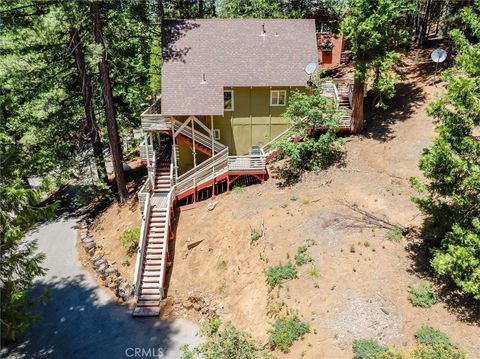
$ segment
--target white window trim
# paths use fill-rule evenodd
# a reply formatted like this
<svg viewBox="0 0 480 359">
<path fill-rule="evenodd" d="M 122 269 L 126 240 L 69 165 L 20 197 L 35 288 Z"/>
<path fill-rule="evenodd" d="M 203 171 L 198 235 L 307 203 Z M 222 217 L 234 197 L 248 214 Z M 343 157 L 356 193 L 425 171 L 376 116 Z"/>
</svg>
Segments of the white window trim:
<svg viewBox="0 0 480 359">
<path fill-rule="evenodd" d="M 221 138 L 221 133 L 220 129 L 213 129 L 213 134 L 214 140 L 220 140 Z"/>
<path fill-rule="evenodd" d="M 226 91 L 227 92 L 230 92 L 231 94 L 232 101 L 232 105 L 231 109 L 225 109 L 224 107 L 224 111 L 229 111 L 227 112 L 234 111 L 234 91 L 232 90 L 224 90 L 224 95 Z"/>
<path fill-rule="evenodd" d="M 287 100 L 287 95 L 286 90 L 270 90 L 270 106 L 275 107 L 286 106 Z M 283 104 L 273 104 L 272 99 L 273 101 L 273 96 L 271 95 L 275 92 L 276 92 L 280 93 L 283 92 L 284 94 L 285 103 Z M 280 96 L 277 97 L 280 98 Z"/>
</svg>

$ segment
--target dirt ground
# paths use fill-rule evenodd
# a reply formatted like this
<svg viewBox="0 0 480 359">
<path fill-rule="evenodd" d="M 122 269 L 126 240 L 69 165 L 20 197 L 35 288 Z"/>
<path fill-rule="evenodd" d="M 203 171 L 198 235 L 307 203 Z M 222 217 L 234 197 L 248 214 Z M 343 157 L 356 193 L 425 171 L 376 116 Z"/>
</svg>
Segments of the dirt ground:
<svg viewBox="0 0 480 359">
<path fill-rule="evenodd" d="M 125 278 L 129 283 L 133 283 L 133 279 L 137 254 L 128 255 L 127 249 L 122 246 L 119 239 L 122 233 L 129 229 L 140 228 L 141 224 L 141 215 L 136 194 L 142 177 L 146 172 L 139 159 L 135 158 L 127 163 L 131 170 L 126 175 L 130 197 L 126 203 L 120 204 L 115 201 L 106 208 L 93 208 L 99 213 L 91 213 L 96 218 L 89 227 L 89 234 L 94 238 L 98 248 L 96 255 L 101 254 L 111 264 L 116 265 L 122 278 Z M 78 245 L 79 258 L 85 268 L 92 272 L 93 276 L 98 279 L 89 262 L 89 257 L 80 245 Z M 103 282 L 98 280 L 100 284 Z"/>
<path fill-rule="evenodd" d="M 361 135 L 347 138 L 344 163 L 317 173 L 307 173 L 296 186 L 281 189 L 274 178 L 261 185 L 256 185 L 218 196 L 216 209 L 209 212 L 205 205 L 179 214 L 176 239 L 172 244 L 174 257 L 170 275 L 167 300 L 163 310 L 164 316 L 184 317 L 201 322 L 202 314 L 184 303 L 193 292 L 200 293 L 211 302 L 223 318 L 250 332 L 259 343 L 266 343 L 273 316 L 281 308 L 297 313 L 311 325 L 311 333 L 293 346 L 290 354 L 274 353 L 278 358 L 351 358 L 351 343 L 354 338 L 373 337 L 390 346 L 407 351 L 415 345 L 413 333 L 424 323 L 446 332 L 455 344 L 466 349 L 470 358 L 480 358 L 480 334 L 478 310 L 455 302 L 457 297 L 439 284 L 437 288 L 442 301 L 428 309 L 413 307 L 407 297 L 408 286 L 429 275 L 422 251 L 422 242 L 417 235 L 411 235 L 397 243 L 387 240 L 385 228 L 369 228 L 355 207 L 403 227 L 418 228 L 422 222 L 422 216 L 410 199 L 415 194 L 407 180 L 412 176 L 421 176 L 417 164 L 423 149 L 428 147 L 435 135 L 433 120 L 425 112 L 427 103 L 443 90 L 441 84 L 433 85 L 430 64 L 422 61 L 418 64 L 406 58 L 398 94 L 387 112 L 373 111 L 367 115 L 367 128 Z M 317 243 L 308 249 L 314 261 L 299 268 L 299 278 L 285 282 L 280 289 L 270 290 L 266 282 L 265 271 L 268 266 L 292 260 L 298 246 L 309 240 Z M 260 229 L 263 221 L 266 235 L 252 245 L 250 239 L 250 228 Z M 189 251 L 186 244 L 203 241 Z"/>
</svg>

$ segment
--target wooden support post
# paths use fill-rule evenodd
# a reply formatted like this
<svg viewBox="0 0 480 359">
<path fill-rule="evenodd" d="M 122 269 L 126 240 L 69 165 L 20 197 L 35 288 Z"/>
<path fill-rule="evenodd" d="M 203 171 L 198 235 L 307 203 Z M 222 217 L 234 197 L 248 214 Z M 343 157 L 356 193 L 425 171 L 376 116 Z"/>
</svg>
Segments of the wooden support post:
<svg viewBox="0 0 480 359">
<path fill-rule="evenodd" d="M 149 153 L 148 138 L 148 134 L 146 133 L 144 133 L 144 142 L 146 147 L 145 147 L 147 163 L 147 172 L 150 165 Z"/>
<path fill-rule="evenodd" d="M 195 120 L 191 119 L 192 138 L 193 143 L 192 144 L 192 149 L 193 157 L 194 169 L 197 165 L 196 160 L 196 148 L 195 144 L 196 144 L 195 140 L 195 136 L 194 121 Z"/>
<path fill-rule="evenodd" d="M 172 143 L 173 149 L 173 158 L 174 172 L 175 182 L 177 181 L 178 175 L 178 168 L 177 157 L 176 140 L 176 136 L 175 132 L 174 123 L 175 121 L 173 117 L 172 117 L 170 122 L 171 122 Z"/>
<path fill-rule="evenodd" d="M 215 154 L 214 143 L 214 136 L 213 119 L 213 115 L 211 115 L 210 118 L 211 135 L 212 147 L 211 145 L 212 158 Z"/>
</svg>

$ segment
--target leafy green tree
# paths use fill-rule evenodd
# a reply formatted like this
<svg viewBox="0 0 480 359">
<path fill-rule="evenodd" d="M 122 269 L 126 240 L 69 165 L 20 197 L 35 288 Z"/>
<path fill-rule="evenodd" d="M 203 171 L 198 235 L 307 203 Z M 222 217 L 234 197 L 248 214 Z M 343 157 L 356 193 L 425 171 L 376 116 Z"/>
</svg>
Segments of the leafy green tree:
<svg viewBox="0 0 480 359">
<path fill-rule="evenodd" d="M 279 171 L 279 177 L 284 180 L 285 184 L 289 184 L 298 180 L 302 172 L 306 170 L 315 170 L 329 165 L 336 156 L 338 150 L 342 143 L 336 136 L 340 123 L 340 119 L 342 112 L 337 110 L 334 101 L 321 95 L 318 90 L 314 90 L 312 94 L 298 92 L 294 92 L 289 99 L 289 104 L 287 109 L 283 116 L 290 121 L 291 137 L 283 140 L 278 143 L 281 157 L 287 156 L 288 160 L 284 167 Z"/>
<path fill-rule="evenodd" d="M 438 135 L 432 146 L 425 151 L 420 160 L 419 166 L 427 180 L 423 182 L 416 178 L 411 178 L 411 184 L 423 195 L 413 200 L 427 216 L 424 231 L 437 240 L 437 246 L 433 251 L 432 265 L 436 272 L 449 277 L 466 293 L 472 294 L 476 299 L 480 299 L 480 141 L 478 136 L 480 105 L 478 101 L 480 94 L 480 64 L 478 60 L 480 32 L 480 18 L 471 8 L 465 8 L 459 13 L 466 31 L 452 30 L 451 35 L 458 52 L 455 67 L 443 72 L 442 77 L 447 85 L 447 91 L 445 95 L 430 106 L 430 114 L 438 121 L 436 128 Z"/>
<path fill-rule="evenodd" d="M 394 55 L 400 45 L 404 44 L 411 39 L 405 20 L 408 12 L 414 10 L 414 2 L 407 0 L 380 0 L 376 1 L 364 0 L 347 0 L 346 5 L 346 15 L 341 25 L 341 30 L 346 39 L 350 41 L 355 69 L 354 78 L 352 120 L 351 131 L 356 133 L 362 130 L 364 119 L 363 111 L 365 86 L 368 80 L 373 78 L 374 89 L 381 92 L 386 99 L 393 97 L 394 93 L 395 76 L 391 73 L 391 67 L 394 61 Z M 380 97 L 380 106 L 384 105 Z"/>
</svg>

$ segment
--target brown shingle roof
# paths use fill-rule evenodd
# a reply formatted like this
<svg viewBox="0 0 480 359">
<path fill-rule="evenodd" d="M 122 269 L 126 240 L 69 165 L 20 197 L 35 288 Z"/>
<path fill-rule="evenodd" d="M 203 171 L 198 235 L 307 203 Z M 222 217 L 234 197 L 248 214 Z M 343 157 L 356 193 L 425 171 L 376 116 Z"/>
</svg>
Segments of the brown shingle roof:
<svg viewBox="0 0 480 359">
<path fill-rule="evenodd" d="M 162 81 L 162 115 L 223 115 L 223 88 L 231 86 L 245 87 L 256 86 L 305 86 L 308 76 L 303 70 L 308 63 L 317 62 L 317 52 L 314 20 L 280 19 L 203 19 L 199 20 L 168 20 L 164 22 Z M 265 23 L 265 36 L 260 36 Z M 206 83 L 202 83 L 204 73 Z"/>
</svg>

